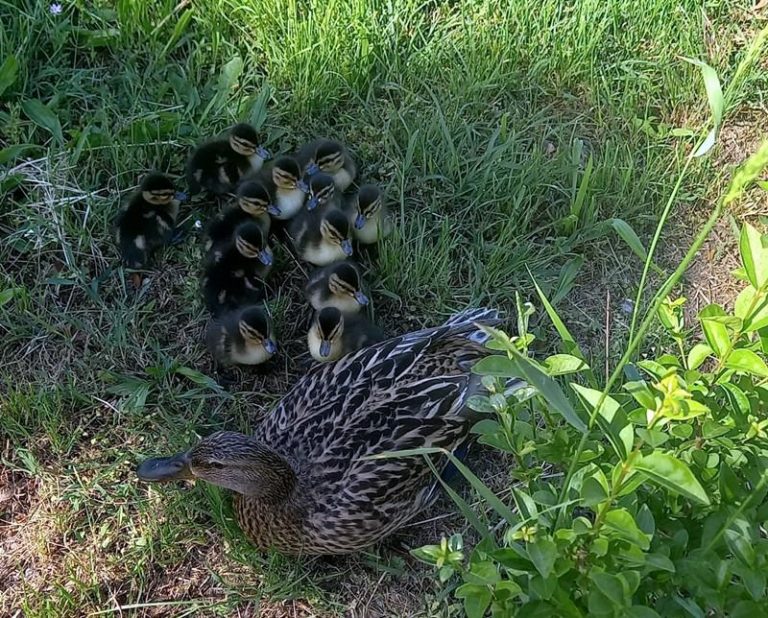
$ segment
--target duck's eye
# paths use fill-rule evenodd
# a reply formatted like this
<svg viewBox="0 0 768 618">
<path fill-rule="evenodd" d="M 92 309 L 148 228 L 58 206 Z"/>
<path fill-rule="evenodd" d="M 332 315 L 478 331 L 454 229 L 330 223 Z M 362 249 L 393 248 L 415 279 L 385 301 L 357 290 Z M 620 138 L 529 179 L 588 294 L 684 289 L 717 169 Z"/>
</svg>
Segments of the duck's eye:
<svg viewBox="0 0 768 618">
<path fill-rule="evenodd" d="M 224 464 L 218 461 L 210 461 L 208 465 L 212 468 L 217 469 L 222 469 L 225 467 Z"/>
</svg>

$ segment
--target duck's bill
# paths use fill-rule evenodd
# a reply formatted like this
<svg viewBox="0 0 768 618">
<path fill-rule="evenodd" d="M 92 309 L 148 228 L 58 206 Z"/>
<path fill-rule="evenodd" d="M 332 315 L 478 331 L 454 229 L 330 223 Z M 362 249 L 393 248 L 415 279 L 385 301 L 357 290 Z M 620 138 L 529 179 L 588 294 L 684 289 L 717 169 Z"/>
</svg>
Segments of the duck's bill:
<svg viewBox="0 0 768 618">
<path fill-rule="evenodd" d="M 310 176 L 314 176 L 320 172 L 320 168 L 314 161 L 307 166 L 306 170 L 306 174 Z"/>
<path fill-rule="evenodd" d="M 147 482 L 165 482 L 193 478 L 189 464 L 190 462 L 188 452 L 183 452 L 169 457 L 147 459 L 138 466 L 136 473 L 140 480 Z"/>
<path fill-rule="evenodd" d="M 319 199 L 318 198 L 313 196 L 307 202 L 307 209 L 311 211 L 318 207 L 319 203 Z"/>
<path fill-rule="evenodd" d="M 358 214 L 355 219 L 354 225 L 355 229 L 360 230 L 365 226 L 366 220 L 365 216 L 361 214 Z"/>
<path fill-rule="evenodd" d="M 320 345 L 319 351 L 321 356 L 325 358 L 329 356 L 331 351 L 331 345 L 329 341 L 323 340 Z"/>
<path fill-rule="evenodd" d="M 343 252 L 346 256 L 352 256 L 354 251 L 353 252 L 353 247 L 351 241 L 347 239 L 346 239 L 341 243 L 341 247 Z"/>
<path fill-rule="evenodd" d="M 271 215 L 277 217 L 281 215 L 282 213 L 281 209 L 275 205 L 274 204 L 270 204 L 267 209 L 267 212 Z"/>
<path fill-rule="evenodd" d="M 354 295 L 354 297 L 356 301 L 359 305 L 364 306 L 368 304 L 369 303 L 369 299 L 367 297 L 364 293 L 360 291 L 356 291 Z"/>
<path fill-rule="evenodd" d="M 268 266 L 272 265 L 273 261 L 273 257 L 271 253 L 266 251 L 261 251 L 259 254 L 259 259 L 264 265 Z"/>
<path fill-rule="evenodd" d="M 271 339 L 267 339 L 264 344 L 264 347 L 267 353 L 272 355 L 276 353 L 277 351 L 277 346 L 276 342 Z"/>
</svg>

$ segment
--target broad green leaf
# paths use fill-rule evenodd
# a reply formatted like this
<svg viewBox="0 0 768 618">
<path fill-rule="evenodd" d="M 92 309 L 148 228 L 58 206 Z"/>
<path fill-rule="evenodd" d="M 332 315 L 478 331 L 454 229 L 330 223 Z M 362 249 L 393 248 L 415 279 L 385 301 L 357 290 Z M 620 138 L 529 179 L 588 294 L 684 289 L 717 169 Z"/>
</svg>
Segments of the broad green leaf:
<svg viewBox="0 0 768 618">
<path fill-rule="evenodd" d="M 199 371 L 186 366 L 181 366 L 176 369 L 176 373 L 180 374 L 186 377 L 196 384 L 208 387 L 216 391 L 221 390 L 220 385 L 213 379 Z"/>
<path fill-rule="evenodd" d="M 763 246 L 762 238 L 760 232 L 748 223 L 744 223 L 741 230 L 739 246 L 743 265 L 751 285 L 756 289 L 760 289 L 768 284 L 768 248 Z"/>
<path fill-rule="evenodd" d="M 601 484 L 599 480 L 593 476 L 585 479 L 582 484 L 581 495 L 582 500 L 585 506 L 593 507 L 604 501 L 608 496 L 607 492 Z"/>
<path fill-rule="evenodd" d="M 625 614 L 626 618 L 660 618 L 660 615 L 654 610 L 648 607 L 637 605 L 635 605 L 627 609 Z"/>
<path fill-rule="evenodd" d="M 18 288 L 9 288 L 4 290 L 0 291 L 0 307 L 6 304 L 11 301 L 15 294 Z"/>
<path fill-rule="evenodd" d="M 642 406 L 646 409 L 650 409 L 652 410 L 656 408 L 656 397 L 654 393 L 650 388 L 645 381 L 639 380 L 627 382 L 623 386 L 623 388 L 632 394 L 633 398 Z"/>
<path fill-rule="evenodd" d="M 720 321 L 711 318 L 726 317 L 726 313 L 718 304 L 710 304 L 699 313 L 699 316 L 705 336 L 709 345 L 718 357 L 722 357 L 730 347 L 730 337 L 727 327 Z"/>
<path fill-rule="evenodd" d="M 726 206 L 741 196 L 746 187 L 750 186 L 761 174 L 763 170 L 768 164 L 768 140 L 764 140 L 759 147 L 736 171 L 733 175 L 730 182 L 725 195 L 722 199 L 724 205 Z"/>
<path fill-rule="evenodd" d="M 724 533 L 725 539 L 729 549 L 734 555 L 738 559 L 748 567 L 754 567 L 756 556 L 754 546 L 756 541 L 750 529 L 750 524 L 742 518 L 737 518 Z"/>
<path fill-rule="evenodd" d="M 650 553 L 645 555 L 646 562 L 645 563 L 646 567 L 658 570 L 663 570 L 672 573 L 676 571 L 674 564 L 667 556 L 657 553 Z"/>
<path fill-rule="evenodd" d="M 734 315 L 742 319 L 744 332 L 752 332 L 768 326 L 768 294 L 764 293 L 758 294 L 756 290 L 752 286 L 748 286 L 739 294 L 735 302 L 734 311 Z"/>
<path fill-rule="evenodd" d="M 465 572 L 464 576 L 466 583 L 473 583 L 483 585 L 495 585 L 501 578 L 494 563 L 490 561 L 473 562 L 470 567 L 469 571 Z"/>
<path fill-rule="evenodd" d="M 689 352 L 687 359 L 687 365 L 689 369 L 697 369 L 707 358 L 713 354 L 712 348 L 708 345 L 700 342 L 694 345 Z"/>
<path fill-rule="evenodd" d="M 556 376 L 569 374 L 589 369 L 589 366 L 582 360 L 575 356 L 567 354 L 555 354 L 544 360 L 544 364 L 550 376 Z"/>
<path fill-rule="evenodd" d="M 551 410 L 560 414 L 572 426 L 583 433 L 587 430 L 586 424 L 577 414 L 569 401 L 558 384 L 527 359 L 513 349 L 508 352 L 515 358 L 506 358 L 499 356 L 490 356 L 482 359 L 474 366 L 473 371 L 481 375 L 494 375 L 508 377 L 520 377 L 537 390 L 550 406 Z"/>
<path fill-rule="evenodd" d="M 531 560 L 538 571 L 544 578 L 548 578 L 552 571 L 557 555 L 557 548 L 555 544 L 552 540 L 545 538 L 539 538 L 533 543 L 527 544 L 527 550 Z"/>
<path fill-rule="evenodd" d="M 686 463 L 670 455 L 656 451 L 637 460 L 634 465 L 635 469 L 642 472 L 655 483 L 667 489 L 681 494 L 701 504 L 709 505 L 710 501 L 703 488 Z"/>
<path fill-rule="evenodd" d="M 595 585 L 611 602 L 620 607 L 624 605 L 624 589 L 621 580 L 616 576 L 609 573 L 601 572 L 595 572 L 593 569 L 589 574 L 589 578 Z"/>
<path fill-rule="evenodd" d="M 218 81 L 217 88 L 217 97 L 226 97 L 236 84 L 242 72 L 244 64 L 242 58 L 237 55 L 224 65 Z"/>
<path fill-rule="evenodd" d="M 728 368 L 748 373 L 761 377 L 768 377 L 768 365 L 753 351 L 746 349 L 736 349 L 731 352 L 726 361 L 725 366 Z"/>
<path fill-rule="evenodd" d="M 605 526 L 613 535 L 627 541 L 643 550 L 647 550 L 650 546 L 650 541 L 648 536 L 640 530 L 631 514 L 625 508 L 617 508 L 609 511 L 605 517 Z"/>
<path fill-rule="evenodd" d="M 490 419 L 483 419 L 474 424 L 471 430 L 471 433 L 481 435 L 494 434 L 500 430 L 501 426 L 497 421 Z"/>
<path fill-rule="evenodd" d="M 559 274 L 552 298 L 552 304 L 556 305 L 570 293 L 577 275 L 585 260 L 583 256 L 579 255 L 571 259 L 564 265 Z"/>
<path fill-rule="evenodd" d="M 626 414 L 621 408 L 617 401 L 609 396 L 606 396 L 598 411 L 594 413 L 602 394 L 599 390 L 587 388 L 572 382 L 571 386 L 585 403 L 585 407 L 591 412 L 590 417 L 594 416 L 602 430 L 610 442 L 617 454 L 622 460 L 626 460 L 627 456 L 632 450 L 634 429 L 627 419 Z"/>
<path fill-rule="evenodd" d="M 0 96 L 16 81 L 19 65 L 17 58 L 13 55 L 8 55 L 0 66 Z"/>
<path fill-rule="evenodd" d="M 56 114 L 39 100 L 35 99 L 30 99 L 22 102 L 21 106 L 26 116 L 37 125 L 49 131 L 60 143 L 64 143 L 64 138 L 59 120 Z"/>
<path fill-rule="evenodd" d="M 641 260 L 645 261 L 647 258 L 647 252 L 645 248 L 636 233 L 630 225 L 621 219 L 615 218 L 608 220 L 611 226 L 627 244 L 630 248 Z"/>
<path fill-rule="evenodd" d="M 36 150 L 40 148 L 38 145 L 32 144 L 17 144 L 0 150 L 0 165 L 4 165 L 16 159 L 25 153 L 31 150 Z"/>
<path fill-rule="evenodd" d="M 745 422 L 748 416 L 752 411 L 749 399 L 743 391 L 736 385 L 729 382 L 725 382 L 719 385 L 725 392 L 729 403 L 733 411 L 742 417 L 742 422 Z"/>
<path fill-rule="evenodd" d="M 456 597 L 464 600 L 464 608 L 467 618 L 482 618 L 491 602 L 492 594 L 491 590 L 486 586 L 467 583 L 458 587 L 454 593 Z"/>
<path fill-rule="evenodd" d="M 708 152 L 714 144 L 721 125 L 725 108 L 725 101 L 719 79 L 715 70 L 707 64 L 699 60 L 688 58 L 683 58 L 687 61 L 697 66 L 701 69 L 703 79 L 714 126 L 704 143 L 700 146 L 694 154 L 694 156 L 702 156 Z"/>
</svg>

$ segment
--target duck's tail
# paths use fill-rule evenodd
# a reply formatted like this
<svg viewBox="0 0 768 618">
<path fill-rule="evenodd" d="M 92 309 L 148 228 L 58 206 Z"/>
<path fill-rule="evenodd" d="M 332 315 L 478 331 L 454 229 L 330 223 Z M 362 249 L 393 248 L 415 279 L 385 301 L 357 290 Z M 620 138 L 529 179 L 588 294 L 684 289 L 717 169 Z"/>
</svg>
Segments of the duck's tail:
<svg viewBox="0 0 768 618">
<path fill-rule="evenodd" d="M 451 316 L 443 325 L 457 328 L 480 324 L 490 326 L 498 325 L 503 319 L 498 309 L 481 307 L 483 308 L 467 308 Z M 490 338 L 489 334 L 478 328 L 467 333 L 467 338 L 473 342 L 482 345 L 486 343 Z"/>
</svg>

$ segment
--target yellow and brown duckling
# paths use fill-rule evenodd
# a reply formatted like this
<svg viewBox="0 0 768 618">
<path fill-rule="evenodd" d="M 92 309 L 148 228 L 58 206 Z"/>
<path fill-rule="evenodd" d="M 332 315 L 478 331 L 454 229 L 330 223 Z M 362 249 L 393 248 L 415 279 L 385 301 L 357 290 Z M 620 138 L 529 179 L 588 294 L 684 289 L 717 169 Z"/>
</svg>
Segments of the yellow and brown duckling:
<svg viewBox="0 0 768 618">
<path fill-rule="evenodd" d="M 313 176 L 310 181 L 308 187 L 308 194 L 306 202 L 306 210 L 311 211 L 321 208 L 331 207 L 342 208 L 342 203 L 332 176 L 321 172 Z"/>
<path fill-rule="evenodd" d="M 208 349 L 216 361 L 222 365 L 260 365 L 272 358 L 277 351 L 277 346 L 270 317 L 263 307 L 254 305 L 232 311 L 210 321 L 206 333 L 206 342 Z"/>
<path fill-rule="evenodd" d="M 296 159 L 290 156 L 282 156 L 276 159 L 269 170 L 264 170 L 260 176 L 269 187 L 273 194 L 273 201 L 275 209 L 273 217 L 278 220 L 288 220 L 295 216 L 305 205 L 306 194 L 302 184 L 302 169 Z"/>
<path fill-rule="evenodd" d="M 235 229 L 233 241 L 218 256 L 214 253 L 209 254 L 205 266 L 202 284 L 203 294 L 207 308 L 215 315 L 245 305 L 258 303 L 263 300 L 266 294 L 264 282 L 272 267 L 273 255 L 261 228 L 256 222 L 248 221 L 241 224 Z"/>
<path fill-rule="evenodd" d="M 377 186 L 368 184 L 361 187 L 358 192 L 350 201 L 350 215 L 353 227 L 354 238 L 361 244 L 374 244 L 391 233 L 393 225 L 389 212 L 384 205 L 382 193 Z"/>
<path fill-rule="evenodd" d="M 362 315 L 349 314 L 345 315 L 335 307 L 327 307 L 315 313 L 312 325 L 308 333 L 308 348 L 313 359 L 320 362 L 334 361 L 344 356 L 385 339 L 384 332 Z"/>
<path fill-rule="evenodd" d="M 356 178 L 357 170 L 354 160 L 345 146 L 338 142 L 326 139 L 319 139 L 305 145 L 298 152 L 297 158 L 307 176 L 311 178 L 316 174 L 321 172 L 331 175 L 336 186 L 341 191 L 347 190 Z"/>
<path fill-rule="evenodd" d="M 137 269 L 144 268 L 148 263 L 152 253 L 170 241 L 178 213 L 179 203 L 175 198 L 175 191 L 173 183 L 167 176 L 159 173 L 150 173 L 142 181 L 138 191 L 130 199 L 127 205 L 115 218 L 116 240 L 123 261 L 128 267 Z"/>
<path fill-rule="evenodd" d="M 191 194 L 195 194 L 204 189 L 216 195 L 224 195 L 233 191 L 242 176 L 249 172 L 256 172 L 261 169 L 265 161 L 270 158 L 270 153 L 259 143 L 259 135 L 252 126 L 246 123 L 240 123 L 233 127 L 226 138 L 212 140 L 197 147 L 191 156 L 187 166 L 186 174 Z"/>
<path fill-rule="evenodd" d="M 271 215 L 278 211 L 272 203 L 270 194 L 266 187 L 260 182 L 255 180 L 246 180 L 239 185 L 237 191 L 237 203 L 212 221 L 207 230 L 207 240 L 205 246 L 206 251 L 221 252 L 231 239 L 235 230 L 239 224 L 248 221 L 252 221 L 261 227 L 264 237 L 268 237 L 271 226 Z"/>
<path fill-rule="evenodd" d="M 363 281 L 360 266 L 354 261 L 346 260 L 333 263 L 312 272 L 306 285 L 305 292 L 307 299 L 314 309 L 318 311 L 327 307 L 334 307 L 343 313 L 348 314 L 358 313 L 363 307 L 369 304 L 369 300 L 363 290 Z"/>
<path fill-rule="evenodd" d="M 301 259 L 316 266 L 323 266 L 352 256 L 353 250 L 350 225 L 346 213 L 336 208 L 317 208 L 311 211 L 305 209 L 292 220 L 289 230 L 296 252 Z"/>
</svg>

